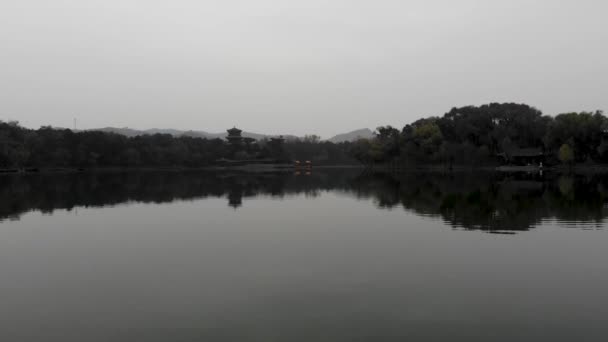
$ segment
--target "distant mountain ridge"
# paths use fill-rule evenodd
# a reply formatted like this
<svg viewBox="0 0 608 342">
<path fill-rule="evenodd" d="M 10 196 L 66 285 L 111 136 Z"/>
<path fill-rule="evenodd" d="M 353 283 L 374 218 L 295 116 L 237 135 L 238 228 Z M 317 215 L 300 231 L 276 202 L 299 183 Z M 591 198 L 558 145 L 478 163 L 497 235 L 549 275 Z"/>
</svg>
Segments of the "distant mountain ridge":
<svg viewBox="0 0 608 342">
<path fill-rule="evenodd" d="M 164 134 L 169 134 L 176 137 L 185 136 L 198 138 L 215 139 L 221 139 L 225 138 L 227 134 L 226 132 L 218 133 L 213 133 L 202 131 L 195 131 L 191 130 L 187 131 L 172 129 L 156 129 L 138 130 L 129 128 L 103 127 L 105 128 L 91 129 L 87 131 L 98 131 L 118 134 L 130 137 L 145 135 Z M 279 136 L 277 135 L 268 135 L 243 131 L 243 137 L 253 138 L 257 140 Z M 289 140 L 297 139 L 298 137 L 290 135 L 284 135 L 285 138 Z"/>
<path fill-rule="evenodd" d="M 374 137 L 374 134 L 372 130 L 368 128 L 364 128 L 346 133 L 337 135 L 327 140 L 333 143 L 348 142 L 352 142 L 361 139 L 370 139 Z"/>
<path fill-rule="evenodd" d="M 169 134 L 176 137 L 183 136 L 211 139 L 221 139 L 225 138 L 227 134 L 226 132 L 218 133 L 213 133 L 202 131 L 198 131 L 188 130 L 188 131 L 173 129 L 155 129 L 139 130 L 126 127 L 122 128 L 112 127 L 106 127 L 102 128 L 90 129 L 87 131 L 98 131 L 118 134 L 130 137 L 145 135 L 164 134 Z M 366 128 L 340 134 L 325 140 L 333 143 L 350 142 L 363 138 L 368 139 L 373 137 L 373 131 L 367 128 Z M 243 131 L 242 135 L 245 137 L 252 138 L 258 140 L 279 136 L 277 135 L 269 135 Z M 302 138 L 292 135 L 283 135 L 288 140 L 294 140 Z"/>
</svg>

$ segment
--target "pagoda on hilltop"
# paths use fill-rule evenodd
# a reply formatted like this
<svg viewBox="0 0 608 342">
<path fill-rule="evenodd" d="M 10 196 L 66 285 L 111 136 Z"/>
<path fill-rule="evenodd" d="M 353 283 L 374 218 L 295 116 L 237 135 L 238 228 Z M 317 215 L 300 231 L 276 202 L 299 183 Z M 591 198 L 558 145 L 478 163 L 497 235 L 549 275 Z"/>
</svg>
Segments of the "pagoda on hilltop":
<svg viewBox="0 0 608 342">
<path fill-rule="evenodd" d="M 226 138 L 231 145 L 236 146 L 241 145 L 241 144 L 243 140 L 242 134 L 242 130 L 239 129 L 235 127 L 232 128 L 227 130 L 228 136 L 227 134 Z"/>
</svg>

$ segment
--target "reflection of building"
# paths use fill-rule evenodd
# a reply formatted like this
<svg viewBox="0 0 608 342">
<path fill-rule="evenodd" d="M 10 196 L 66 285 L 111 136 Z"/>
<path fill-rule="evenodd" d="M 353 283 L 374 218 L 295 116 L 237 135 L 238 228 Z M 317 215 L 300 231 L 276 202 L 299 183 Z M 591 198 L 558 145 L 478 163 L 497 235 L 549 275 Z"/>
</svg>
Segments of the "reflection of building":
<svg viewBox="0 0 608 342">
<path fill-rule="evenodd" d="M 241 189 L 231 189 L 228 194 L 228 198 L 229 206 L 233 207 L 235 209 L 242 206 L 242 201 L 243 193 Z"/>
<path fill-rule="evenodd" d="M 228 134 L 226 138 L 230 144 L 235 145 L 239 145 L 242 143 L 243 139 L 242 135 L 242 130 L 240 130 L 235 127 L 231 128 L 233 129 L 228 129 L 227 132 Z"/>
</svg>

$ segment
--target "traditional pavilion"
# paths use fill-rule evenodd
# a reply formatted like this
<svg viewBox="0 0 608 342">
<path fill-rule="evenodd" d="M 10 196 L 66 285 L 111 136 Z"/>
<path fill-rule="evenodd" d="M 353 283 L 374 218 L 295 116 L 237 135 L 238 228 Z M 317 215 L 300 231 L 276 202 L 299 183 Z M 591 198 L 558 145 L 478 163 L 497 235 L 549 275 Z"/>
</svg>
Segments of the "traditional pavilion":
<svg viewBox="0 0 608 342">
<path fill-rule="evenodd" d="M 505 164 L 522 165 L 539 165 L 545 162 L 545 154 L 541 148 L 515 148 L 508 151 L 498 154 L 498 156 L 502 158 Z"/>
<path fill-rule="evenodd" d="M 235 145 L 239 145 L 242 143 L 243 139 L 242 134 L 242 130 L 239 129 L 235 127 L 232 128 L 227 130 L 228 134 L 226 138 L 230 144 Z"/>
</svg>

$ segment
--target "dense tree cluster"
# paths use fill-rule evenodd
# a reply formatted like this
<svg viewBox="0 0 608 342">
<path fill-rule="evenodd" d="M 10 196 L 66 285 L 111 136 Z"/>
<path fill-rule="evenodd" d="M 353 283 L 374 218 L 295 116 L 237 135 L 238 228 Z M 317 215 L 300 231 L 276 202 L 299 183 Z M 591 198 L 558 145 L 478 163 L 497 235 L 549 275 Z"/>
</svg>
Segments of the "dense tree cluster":
<svg viewBox="0 0 608 342">
<path fill-rule="evenodd" d="M 47 167 L 197 167 L 212 165 L 223 159 L 249 160 L 270 159 L 286 161 L 309 160 L 317 164 L 352 164 L 358 161 L 366 165 L 381 164 L 404 165 L 434 164 L 449 165 L 490 165 L 504 162 L 505 156 L 524 149 L 540 151 L 547 164 L 608 163 L 608 119 L 601 111 L 563 114 L 551 117 L 528 105 L 511 103 L 499 104 L 495 103 L 478 107 L 470 106 L 453 109 L 441 117 L 431 117 L 418 120 L 400 130 L 389 126 L 379 127 L 374 138 L 336 144 L 325 141 L 314 135 L 277 144 L 276 140 L 256 140 L 244 137 L 241 144 L 235 146 L 222 139 L 209 139 L 161 134 L 128 137 L 118 134 L 96 131 L 74 132 L 70 130 L 45 127 L 35 130 L 24 128 L 13 122 L 0 122 L 0 168 Z"/>
<path fill-rule="evenodd" d="M 221 139 L 208 139 L 183 136 L 177 137 L 167 134 L 159 134 L 128 137 L 119 134 L 96 131 L 74 132 L 68 129 L 56 129 L 49 127 L 43 127 L 37 130 L 26 129 L 15 122 L 0 122 L 0 168 L 47 167 L 169 167 L 177 166 L 186 167 L 200 167 L 213 165 L 220 159 L 274 159 L 286 161 L 299 159 L 310 160 L 320 163 L 357 163 L 348 153 L 349 148 L 348 144 L 334 144 L 320 141 L 318 137 L 311 136 L 277 145 L 267 140 L 258 141 L 245 137 L 242 144 L 236 147 Z"/>
<path fill-rule="evenodd" d="M 538 110 L 527 105 L 510 103 L 502 104 L 495 103 L 478 107 L 472 106 L 453 109 L 441 117 L 424 118 L 405 126 L 401 131 L 390 126 L 378 128 L 375 139 L 357 142 L 353 147 L 353 155 L 364 164 L 383 163 L 422 164 L 447 164 L 478 165 L 499 163 L 499 154 L 530 148 L 541 150 L 550 164 L 562 162 L 608 162 L 608 119 L 600 111 L 593 113 L 586 112 L 561 114 L 554 117 L 544 115 Z"/>
</svg>

